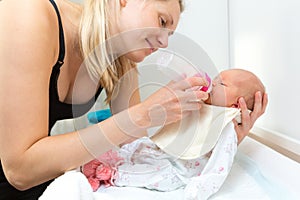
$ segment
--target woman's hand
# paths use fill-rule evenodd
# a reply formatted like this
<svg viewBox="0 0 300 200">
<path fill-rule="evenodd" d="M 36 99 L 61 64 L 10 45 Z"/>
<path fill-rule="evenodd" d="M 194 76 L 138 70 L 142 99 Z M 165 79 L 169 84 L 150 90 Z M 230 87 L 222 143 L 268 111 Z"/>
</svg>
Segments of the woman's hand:
<svg viewBox="0 0 300 200">
<path fill-rule="evenodd" d="M 208 84 L 205 78 L 197 77 L 189 77 L 191 78 L 186 78 L 177 82 L 170 82 L 170 83 L 153 94 L 144 101 L 143 104 L 148 111 L 149 123 L 151 122 L 151 126 L 164 125 L 176 122 L 180 120 L 190 114 L 194 110 L 198 110 L 202 107 L 202 102 L 208 98 L 208 94 L 196 88 L 204 86 Z"/>
<path fill-rule="evenodd" d="M 190 77 L 176 82 L 172 81 L 168 84 L 149 96 L 146 100 L 119 113 L 113 117 L 114 122 L 119 129 L 128 137 L 133 138 L 139 138 L 142 136 L 141 133 L 145 133 L 145 130 L 151 127 L 165 125 L 176 122 L 180 120 L 191 113 L 191 111 L 200 109 L 202 105 L 202 102 L 208 98 L 208 94 L 205 92 L 199 90 L 199 87 L 203 86 L 207 86 L 207 82 L 205 78 L 197 77 Z"/>
<path fill-rule="evenodd" d="M 265 95 L 264 93 L 263 98 L 261 92 L 256 92 L 255 97 L 255 102 L 253 111 L 251 112 L 248 111 L 244 98 L 240 98 L 239 101 L 239 106 L 241 109 L 241 113 L 242 123 L 238 123 L 235 119 L 233 121 L 238 140 L 238 144 L 248 135 L 256 120 L 265 112 L 267 105 L 268 101 L 268 97 L 266 93 Z"/>
<path fill-rule="evenodd" d="M 135 119 L 134 116 L 138 114 L 138 121 L 133 120 L 139 125 L 146 127 L 150 127 L 155 126 L 164 125 L 176 122 L 180 120 L 191 113 L 191 111 L 200 109 L 203 101 L 208 98 L 208 94 L 202 91 L 193 88 L 199 88 L 199 86 L 205 86 L 209 83 L 203 78 L 199 77 L 191 77 L 189 78 L 185 78 L 176 82 L 172 81 L 168 84 L 149 96 L 146 100 L 139 104 L 134 108 L 134 112 L 130 112 L 131 119 Z"/>
</svg>

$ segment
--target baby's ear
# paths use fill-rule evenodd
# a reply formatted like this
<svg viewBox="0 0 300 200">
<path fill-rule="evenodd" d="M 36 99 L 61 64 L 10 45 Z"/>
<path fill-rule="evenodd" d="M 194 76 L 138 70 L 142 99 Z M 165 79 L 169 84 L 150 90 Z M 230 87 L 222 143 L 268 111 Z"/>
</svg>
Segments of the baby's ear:
<svg viewBox="0 0 300 200">
<path fill-rule="evenodd" d="M 127 3 L 127 0 L 118 0 L 120 1 L 120 5 L 123 7 L 125 7 Z"/>
<path fill-rule="evenodd" d="M 239 108 L 239 105 L 237 104 L 233 104 L 232 103 L 231 108 Z"/>
</svg>

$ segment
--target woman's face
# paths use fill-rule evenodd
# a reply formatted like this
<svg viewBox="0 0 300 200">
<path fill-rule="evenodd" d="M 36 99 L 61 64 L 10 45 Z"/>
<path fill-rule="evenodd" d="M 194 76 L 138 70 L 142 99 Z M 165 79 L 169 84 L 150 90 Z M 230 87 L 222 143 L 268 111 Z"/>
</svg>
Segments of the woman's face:
<svg viewBox="0 0 300 200">
<path fill-rule="evenodd" d="M 168 38 L 176 28 L 179 20 L 180 12 L 180 6 L 178 0 L 120 0 L 121 8 L 117 28 L 113 34 L 121 37 L 118 49 L 129 59 L 135 62 L 139 62 L 143 61 L 145 57 L 156 51 L 159 48 L 166 48 L 168 45 Z"/>
</svg>

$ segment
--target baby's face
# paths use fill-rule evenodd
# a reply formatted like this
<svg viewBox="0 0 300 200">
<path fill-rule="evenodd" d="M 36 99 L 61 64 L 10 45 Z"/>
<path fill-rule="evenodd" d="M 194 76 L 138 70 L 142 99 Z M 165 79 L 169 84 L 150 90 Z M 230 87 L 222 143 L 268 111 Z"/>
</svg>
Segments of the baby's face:
<svg viewBox="0 0 300 200">
<path fill-rule="evenodd" d="M 239 81 L 241 77 L 240 76 L 236 71 L 227 70 L 222 72 L 219 75 L 213 79 L 212 84 L 212 90 L 210 93 L 210 98 L 208 102 L 206 103 L 210 103 L 212 105 L 227 107 L 238 107 L 238 103 L 239 94 L 238 96 L 239 86 Z"/>
</svg>

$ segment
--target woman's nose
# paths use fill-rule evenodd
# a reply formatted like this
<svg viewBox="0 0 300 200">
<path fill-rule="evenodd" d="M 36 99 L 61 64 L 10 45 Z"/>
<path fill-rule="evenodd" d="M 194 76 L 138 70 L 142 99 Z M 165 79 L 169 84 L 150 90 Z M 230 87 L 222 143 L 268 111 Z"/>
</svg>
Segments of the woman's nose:
<svg viewBox="0 0 300 200">
<path fill-rule="evenodd" d="M 161 30 L 160 33 L 157 38 L 159 48 L 164 48 L 168 47 L 169 31 L 167 30 Z"/>
</svg>

